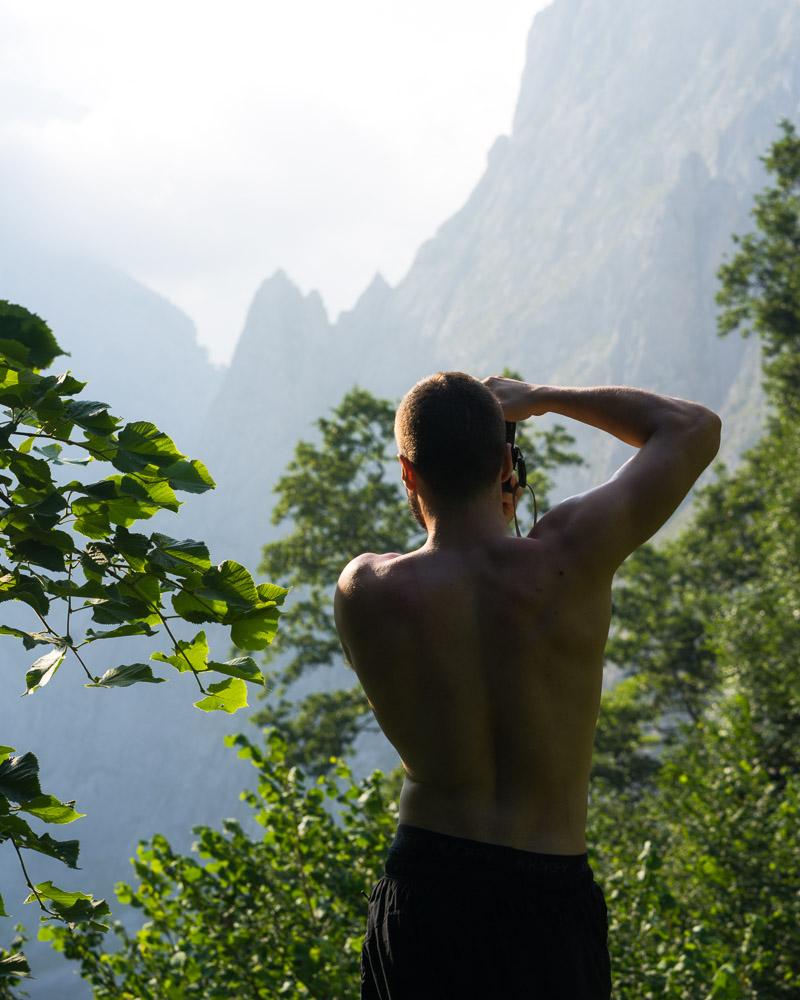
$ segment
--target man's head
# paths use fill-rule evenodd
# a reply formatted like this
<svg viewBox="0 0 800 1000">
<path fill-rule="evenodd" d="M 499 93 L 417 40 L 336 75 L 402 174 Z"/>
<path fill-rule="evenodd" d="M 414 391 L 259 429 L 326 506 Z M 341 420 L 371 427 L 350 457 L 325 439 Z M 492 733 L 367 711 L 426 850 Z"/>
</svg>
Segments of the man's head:
<svg viewBox="0 0 800 1000">
<path fill-rule="evenodd" d="M 410 477 L 412 485 L 408 500 L 417 519 L 423 525 L 414 494 L 422 491 L 428 507 L 436 511 L 453 510 L 467 506 L 478 497 L 498 489 L 502 473 L 509 474 L 503 412 L 498 400 L 488 388 L 470 375 L 455 371 L 436 373 L 416 383 L 402 399 L 395 416 L 395 436 L 403 467 L 403 478 L 408 488 Z"/>
</svg>

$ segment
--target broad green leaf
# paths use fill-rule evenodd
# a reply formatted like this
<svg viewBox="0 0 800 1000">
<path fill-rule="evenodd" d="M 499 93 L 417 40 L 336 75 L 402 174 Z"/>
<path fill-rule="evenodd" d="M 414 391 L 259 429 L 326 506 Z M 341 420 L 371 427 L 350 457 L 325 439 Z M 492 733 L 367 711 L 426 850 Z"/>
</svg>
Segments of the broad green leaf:
<svg viewBox="0 0 800 1000">
<path fill-rule="evenodd" d="M 132 598 L 122 598 L 93 602 L 92 617 L 95 622 L 102 624 L 120 625 L 134 621 L 143 623 L 153 626 L 158 624 L 160 620 L 157 613 L 146 603 Z"/>
<path fill-rule="evenodd" d="M 10 548 L 15 560 L 28 563 L 58 572 L 66 572 L 66 568 L 63 551 L 56 547 L 34 539 L 25 539 L 13 544 Z"/>
<path fill-rule="evenodd" d="M 46 822 L 54 824 L 67 824 L 85 816 L 74 809 L 74 803 L 65 803 L 51 795 L 41 795 L 20 804 L 20 810 L 28 813 Z"/>
<path fill-rule="evenodd" d="M 152 538 L 155 547 L 151 555 L 151 561 L 172 573 L 179 575 L 185 575 L 191 572 L 199 571 L 203 572 L 211 568 L 211 564 L 208 549 L 204 542 L 191 539 L 176 540 L 159 533 L 153 533 Z"/>
<path fill-rule="evenodd" d="M 56 859 L 70 868 L 77 869 L 80 846 L 78 839 L 61 841 L 57 840 L 47 833 L 37 834 L 18 817 L 7 817 L 19 820 L 24 825 L 26 829 L 13 835 L 19 847 L 34 851 L 43 855 Z M 4 819 L 0 818 L 0 826 Z"/>
<path fill-rule="evenodd" d="M 108 501 L 107 508 L 111 523 L 125 524 L 132 523 L 137 519 L 151 517 L 160 509 L 169 509 L 175 512 L 181 506 L 169 484 L 162 479 L 144 480 L 131 475 L 115 475 L 84 489 L 93 498 Z M 77 501 L 73 506 L 73 512 L 80 514 L 85 503 Z"/>
<path fill-rule="evenodd" d="M 85 388 L 88 383 L 79 381 L 69 371 L 64 372 L 53 376 L 59 395 L 66 396 L 77 395 Z"/>
<path fill-rule="evenodd" d="M 111 433 L 119 423 L 119 418 L 113 417 L 108 411 L 109 405 L 102 402 L 83 400 L 73 400 L 66 403 L 64 412 L 66 417 L 74 423 L 86 429 L 101 433 Z"/>
<path fill-rule="evenodd" d="M 276 606 L 269 606 L 255 609 L 245 613 L 231 624 L 231 639 L 239 649 L 258 650 L 266 648 L 273 640 L 276 634 L 278 626 L 279 612 Z"/>
<path fill-rule="evenodd" d="M 150 422 L 136 421 L 125 425 L 118 433 L 118 450 L 111 463 L 122 472 L 134 472 L 146 469 L 149 464 L 162 469 L 167 468 L 185 457 L 177 448 L 171 439 Z"/>
<path fill-rule="evenodd" d="M 187 621 L 197 624 L 199 623 L 212 622 L 223 623 L 228 612 L 228 606 L 226 602 L 197 596 L 193 593 L 182 590 L 172 598 L 172 604 L 176 613 Z"/>
<path fill-rule="evenodd" d="M 11 572 L 5 572 L 0 575 L 0 602 L 8 600 L 19 600 L 27 604 L 42 615 L 46 614 L 49 609 L 49 601 L 39 581 L 33 577 L 27 576 L 18 570 Z"/>
<path fill-rule="evenodd" d="M 238 657 L 222 663 L 213 661 L 208 662 L 208 669 L 222 673 L 232 677 L 236 677 L 264 686 L 264 678 L 258 666 L 251 657 Z"/>
<path fill-rule="evenodd" d="M 14 369 L 4 365 L 0 367 L 0 394 L 5 390 L 15 388 L 19 383 L 19 373 Z"/>
<path fill-rule="evenodd" d="M 38 778 L 39 768 L 38 761 L 33 753 L 29 752 L 22 755 L 10 757 L 0 764 L 0 794 L 17 803 L 21 802 L 42 794 Z"/>
<path fill-rule="evenodd" d="M 107 538 L 111 530 L 107 501 L 91 500 L 73 501 L 72 510 L 77 515 L 72 527 L 79 533 L 89 538 L 101 540 Z"/>
<path fill-rule="evenodd" d="M 27 505 L 26 511 L 32 515 L 36 524 L 43 529 L 53 529 L 68 506 L 66 501 L 58 490 L 43 494 L 41 490 L 32 490 L 18 487 L 13 496 L 14 502 Z"/>
<path fill-rule="evenodd" d="M 28 823 L 17 813 L 11 815 L 7 813 L 0 815 L 0 840 L 13 837 L 18 847 L 37 852 L 57 860 L 71 868 L 76 868 L 79 855 L 79 841 L 75 840 L 61 841 L 54 839 L 48 833 L 38 834 L 34 832 Z"/>
<path fill-rule="evenodd" d="M 196 594 L 200 597 L 223 601 L 233 608 L 250 608 L 257 604 L 259 599 L 251 574 L 244 566 L 232 560 L 226 560 L 217 566 L 207 570 L 202 579 L 201 585 L 196 588 Z"/>
<path fill-rule="evenodd" d="M 113 540 L 114 547 L 123 555 L 131 567 L 137 571 L 143 571 L 146 567 L 148 551 L 150 547 L 150 539 L 145 535 L 138 533 L 130 532 L 125 528 L 118 525 Z"/>
<path fill-rule="evenodd" d="M 146 635 L 151 636 L 158 633 L 144 622 L 134 622 L 125 624 L 111 630 L 98 632 L 91 629 L 86 630 L 85 642 L 92 642 L 105 639 L 136 635 Z"/>
<path fill-rule="evenodd" d="M 173 489 L 194 493 L 202 493 L 214 488 L 216 485 L 205 465 L 200 460 L 181 460 L 163 470 L 163 474 L 168 480 Z"/>
<path fill-rule="evenodd" d="M 56 646 L 52 650 L 36 660 L 26 674 L 26 690 L 25 694 L 29 695 L 48 684 L 61 664 L 66 653 L 66 646 Z"/>
<path fill-rule="evenodd" d="M 120 596 L 144 602 L 151 609 L 158 607 L 160 603 L 161 589 L 161 582 L 157 576 L 151 573 L 130 572 L 119 582 L 116 589 Z"/>
<path fill-rule="evenodd" d="M 110 477 L 93 483 L 83 484 L 76 480 L 71 481 L 65 488 L 66 491 L 83 493 L 88 497 L 95 499 L 102 500 L 115 499 L 119 494 L 117 483 Z M 79 513 L 81 501 L 73 501 L 73 512 Z"/>
<path fill-rule="evenodd" d="M 0 634 L 13 635 L 21 639 L 26 649 L 30 649 L 39 644 L 44 644 L 51 645 L 54 637 L 49 633 L 38 632 L 34 633 L 29 632 L 10 626 L 0 625 Z"/>
<path fill-rule="evenodd" d="M 207 688 L 208 696 L 196 702 L 193 705 L 203 711 L 223 711 L 233 715 L 239 708 L 247 707 L 247 688 L 243 679 L 232 677 L 227 680 L 211 684 Z"/>
<path fill-rule="evenodd" d="M 139 484 L 143 490 L 146 497 L 158 507 L 176 512 L 178 511 L 182 502 L 178 500 L 170 483 L 161 478 L 156 480 L 149 480 Z M 123 477 L 128 480 L 131 477 Z"/>
<path fill-rule="evenodd" d="M 6 839 L 12 837 L 16 839 L 20 839 L 33 833 L 26 821 L 21 818 L 17 813 L 7 813 L 0 816 L 0 840 Z"/>
<path fill-rule="evenodd" d="M 0 764 L 8 758 L 15 748 L 7 746 L 0 745 Z"/>
<path fill-rule="evenodd" d="M 16 452 L 9 457 L 9 467 L 22 485 L 36 487 L 46 487 L 52 490 L 53 486 L 49 463 L 44 460 L 24 453 Z"/>
<path fill-rule="evenodd" d="M 143 682 L 150 683 L 164 683 L 164 678 L 154 677 L 150 665 L 141 663 L 133 663 L 111 668 L 102 675 L 96 683 L 86 683 L 84 687 L 118 687 L 129 686 L 135 683 Z"/>
<path fill-rule="evenodd" d="M 37 901 L 37 895 L 48 901 L 50 907 L 64 919 L 72 923 L 95 919 L 107 915 L 110 911 L 105 900 L 95 900 L 91 895 L 80 892 L 71 892 L 63 890 L 53 885 L 52 881 L 47 881 L 35 885 L 36 893 L 32 893 L 24 900 L 25 904 Z"/>
<path fill-rule="evenodd" d="M 273 583 L 262 583 L 256 587 L 260 602 L 267 602 L 271 601 L 280 607 L 284 602 L 285 598 L 288 594 L 289 590 Z"/>
<path fill-rule="evenodd" d="M 123 497 L 119 499 L 107 502 L 106 507 L 109 520 L 112 524 L 127 527 L 139 520 L 149 519 L 157 513 L 160 508 L 157 504 L 143 500 L 138 500 L 132 497 Z"/>
<path fill-rule="evenodd" d="M 0 299 L 0 352 L 33 368 L 47 368 L 59 356 L 68 353 L 61 350 L 47 324 L 37 315 L 22 307 Z"/>
<path fill-rule="evenodd" d="M 150 659 L 168 663 L 172 665 L 177 669 L 182 672 L 192 669 L 198 672 L 206 670 L 209 650 L 205 632 L 200 630 L 191 641 L 178 640 L 176 653 L 170 654 L 155 652 L 151 654 Z"/>
</svg>

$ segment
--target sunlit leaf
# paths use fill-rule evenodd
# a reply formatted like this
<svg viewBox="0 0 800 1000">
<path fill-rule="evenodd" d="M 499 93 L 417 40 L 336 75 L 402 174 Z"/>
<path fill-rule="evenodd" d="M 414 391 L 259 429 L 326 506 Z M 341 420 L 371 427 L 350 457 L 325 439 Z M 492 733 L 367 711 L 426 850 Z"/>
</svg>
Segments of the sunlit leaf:
<svg viewBox="0 0 800 1000">
<path fill-rule="evenodd" d="M 84 687 L 123 687 L 142 682 L 149 683 L 163 683 L 165 679 L 154 676 L 151 668 L 148 664 L 138 663 L 117 666 L 106 671 L 96 683 L 86 683 Z"/>
<path fill-rule="evenodd" d="M 31 694 L 48 684 L 61 664 L 66 653 L 66 646 L 57 646 L 35 661 L 26 673 L 26 694 Z"/>
<path fill-rule="evenodd" d="M 192 669 L 197 672 L 207 670 L 207 661 L 209 653 L 209 649 L 204 630 L 196 634 L 192 640 L 177 640 L 177 651 L 171 654 L 156 652 L 151 654 L 151 659 L 168 663 L 182 672 Z"/>
<path fill-rule="evenodd" d="M 262 685 L 264 685 L 264 678 L 261 671 L 253 659 L 245 656 L 232 659 L 222 663 L 212 661 L 208 662 L 208 669 L 234 677 Z"/>
<path fill-rule="evenodd" d="M 195 707 L 207 712 L 219 710 L 231 714 L 242 708 L 247 706 L 247 687 L 245 681 L 237 677 L 232 677 L 218 683 L 210 684 L 207 688 L 208 696 L 194 703 Z"/>
<path fill-rule="evenodd" d="M 67 824 L 85 816 L 74 809 L 74 803 L 65 803 L 51 795 L 41 795 L 20 804 L 20 810 L 28 813 L 46 822 L 54 824 Z"/>
</svg>

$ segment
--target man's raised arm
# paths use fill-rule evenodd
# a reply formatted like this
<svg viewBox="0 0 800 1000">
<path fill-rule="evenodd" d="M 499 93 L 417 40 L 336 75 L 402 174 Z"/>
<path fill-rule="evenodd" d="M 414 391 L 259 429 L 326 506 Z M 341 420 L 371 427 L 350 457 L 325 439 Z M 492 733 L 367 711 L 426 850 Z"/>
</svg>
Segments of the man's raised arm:
<svg viewBox="0 0 800 1000">
<path fill-rule="evenodd" d="M 501 402 L 507 420 L 517 421 L 550 412 L 575 419 L 608 432 L 639 450 L 605 484 L 570 498 L 553 508 L 531 534 L 535 537 L 556 529 L 567 547 L 587 569 L 612 573 L 633 550 L 646 541 L 666 522 L 719 450 L 721 422 L 717 414 L 698 403 L 628 387 L 571 388 L 533 385 L 509 379 L 493 377 L 483 380 Z"/>
</svg>

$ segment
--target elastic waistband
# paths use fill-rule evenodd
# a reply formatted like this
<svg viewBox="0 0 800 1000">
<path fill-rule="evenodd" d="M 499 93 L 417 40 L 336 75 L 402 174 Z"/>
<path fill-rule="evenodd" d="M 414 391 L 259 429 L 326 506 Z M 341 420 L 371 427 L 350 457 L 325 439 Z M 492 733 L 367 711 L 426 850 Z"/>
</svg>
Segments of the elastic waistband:
<svg viewBox="0 0 800 1000">
<path fill-rule="evenodd" d="M 398 826 L 385 863 L 385 874 L 391 877 L 438 877 L 443 875 L 488 876 L 494 878 L 521 878 L 539 883 L 555 882 L 559 884 L 590 881 L 593 877 L 587 854 L 563 855 L 533 852 L 512 847 L 459 837 L 403 823 Z"/>
</svg>

